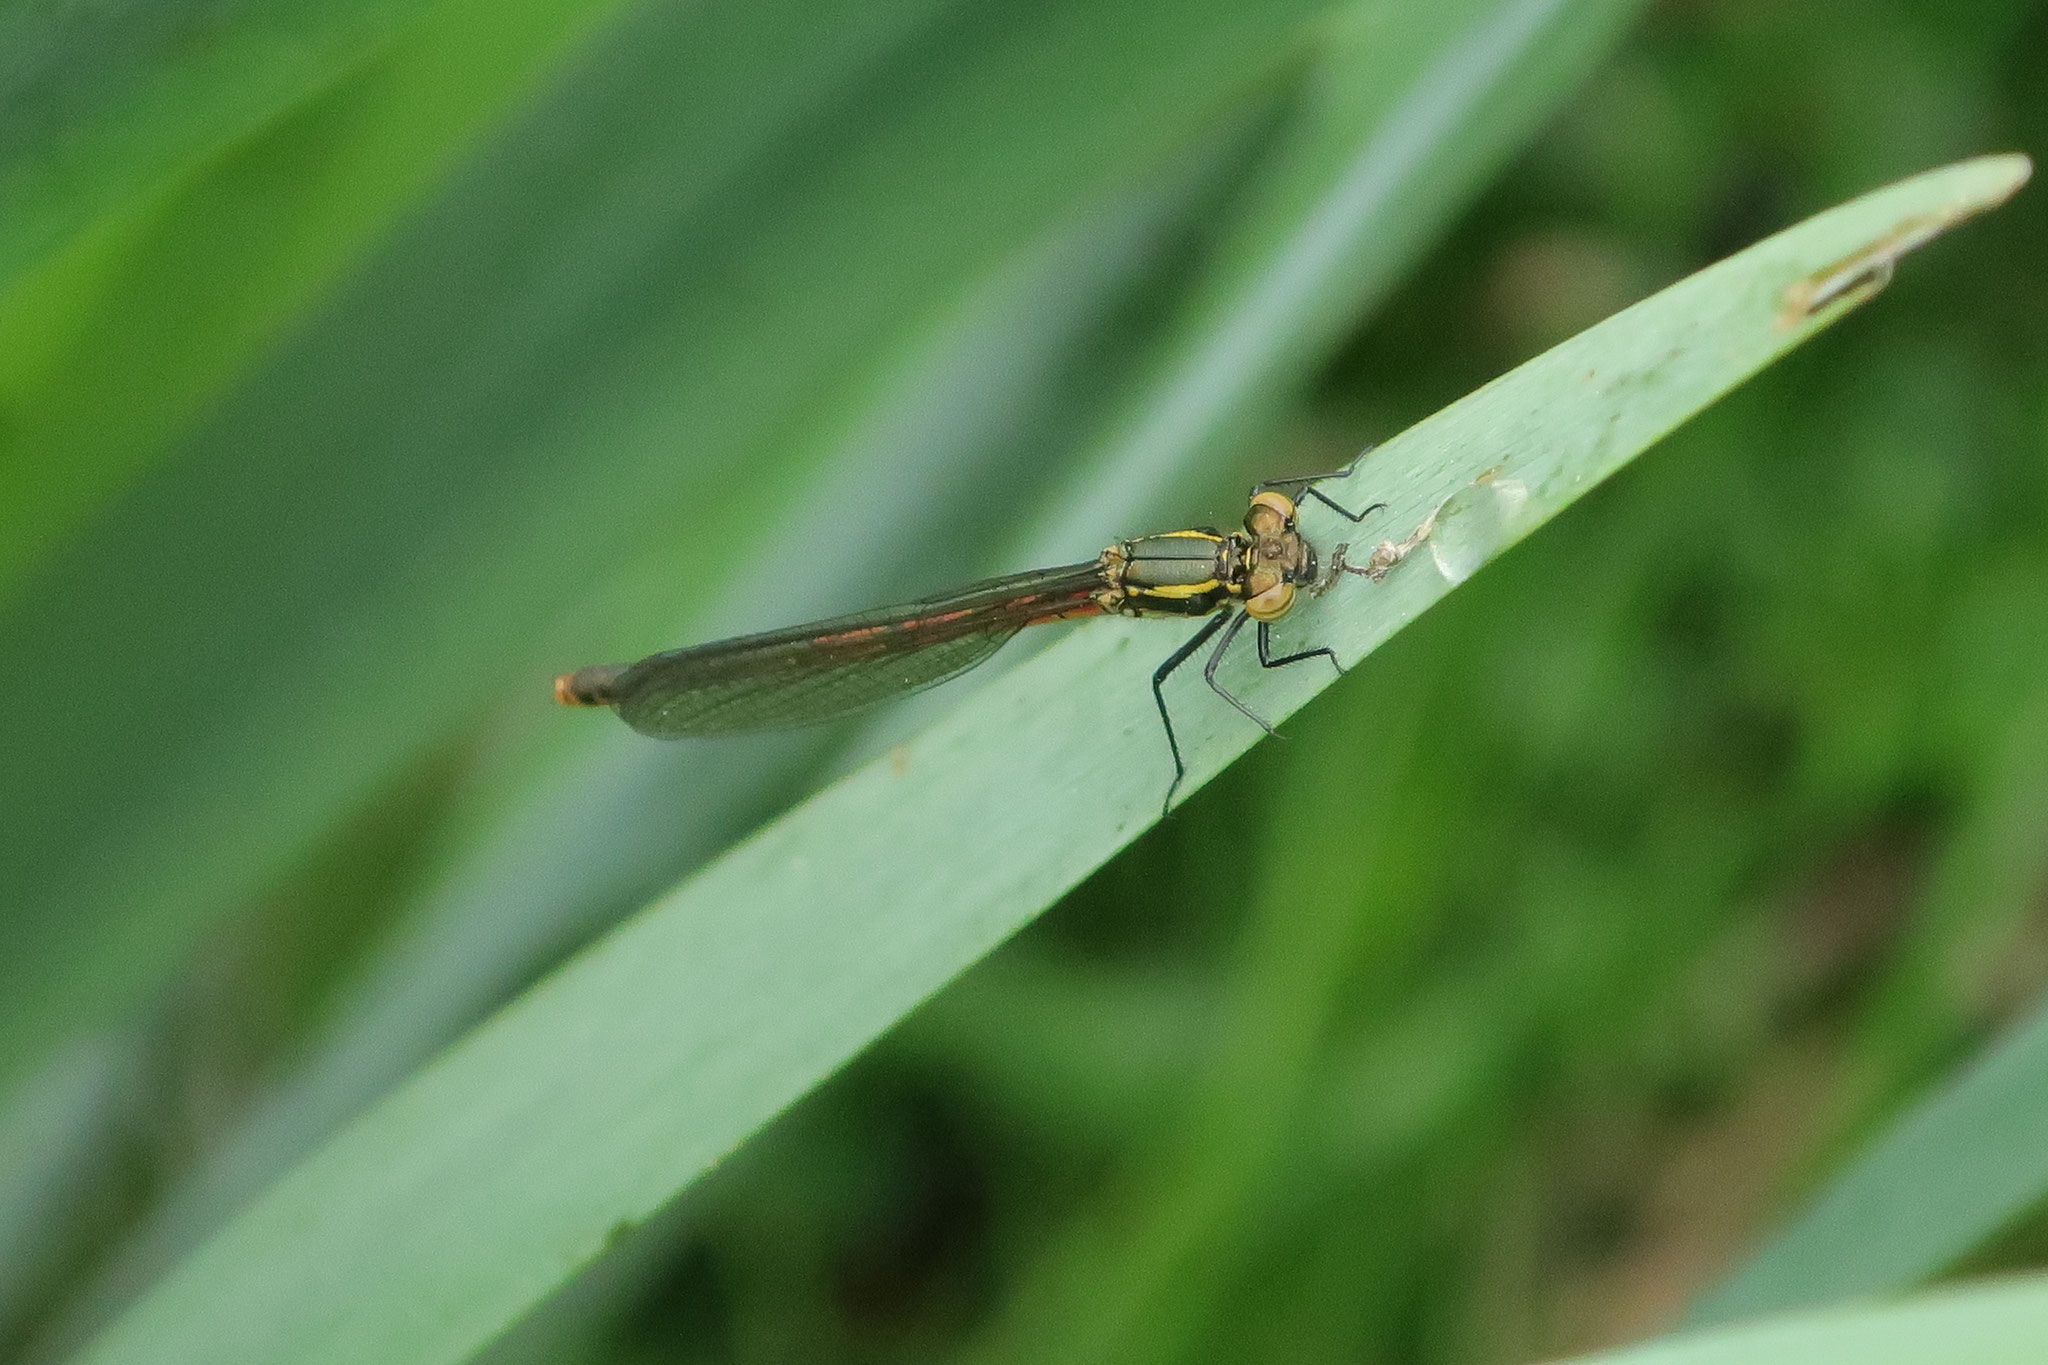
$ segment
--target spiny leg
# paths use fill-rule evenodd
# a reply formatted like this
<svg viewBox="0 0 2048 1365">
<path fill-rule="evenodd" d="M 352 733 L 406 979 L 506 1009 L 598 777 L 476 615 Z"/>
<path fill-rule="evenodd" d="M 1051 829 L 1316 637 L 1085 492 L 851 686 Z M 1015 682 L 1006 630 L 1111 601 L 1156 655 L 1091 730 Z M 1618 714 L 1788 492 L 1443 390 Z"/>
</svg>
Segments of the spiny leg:
<svg viewBox="0 0 2048 1365">
<path fill-rule="evenodd" d="M 1274 727 L 1221 685 L 1216 676 L 1218 667 L 1236 635 L 1250 618 L 1241 611 L 1231 615 L 1228 627 L 1204 666 L 1204 677 L 1211 689 L 1259 726 L 1269 735 L 1278 735 Z"/>
<path fill-rule="evenodd" d="M 1262 667 L 1270 669 L 1282 667 L 1314 657 L 1326 657 L 1341 676 L 1346 671 L 1333 650 L 1328 647 L 1318 647 L 1275 658 L 1270 655 L 1270 622 L 1260 620 L 1256 637 L 1259 659 Z"/>
<path fill-rule="evenodd" d="M 1163 814 L 1171 809 L 1172 799 L 1185 774 L 1184 765 L 1163 693 L 1163 686 L 1168 677 L 1221 629 L 1229 618 L 1219 614 L 1209 620 L 1155 671 L 1152 681 L 1152 688 L 1175 768 L 1175 775 L 1166 795 Z"/>
<path fill-rule="evenodd" d="M 1353 523 L 1358 523 L 1374 513 L 1386 509 L 1389 504 L 1377 502 L 1355 513 L 1345 508 L 1313 487 L 1302 488 L 1303 495 L 1314 498 Z"/>
<path fill-rule="evenodd" d="M 1313 486 L 1322 481 L 1349 477 L 1352 469 L 1265 481 L 1254 486 L 1252 490 L 1253 496 L 1269 488 L 1293 488 L 1299 490 L 1299 495 L 1314 498 L 1353 523 L 1358 523 L 1375 511 L 1384 510 L 1387 504 L 1375 503 L 1356 513 L 1342 506 Z M 1372 447 L 1367 446 L 1359 458 L 1371 452 Z"/>
</svg>

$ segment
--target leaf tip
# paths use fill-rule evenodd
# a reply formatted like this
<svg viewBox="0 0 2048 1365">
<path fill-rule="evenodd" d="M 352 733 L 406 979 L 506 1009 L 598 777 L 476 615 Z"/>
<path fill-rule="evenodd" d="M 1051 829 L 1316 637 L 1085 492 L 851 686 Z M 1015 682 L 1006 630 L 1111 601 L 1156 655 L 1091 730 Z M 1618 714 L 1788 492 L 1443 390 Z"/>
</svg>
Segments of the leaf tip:
<svg viewBox="0 0 2048 1365">
<path fill-rule="evenodd" d="M 1930 174 L 1955 178 L 1956 195 L 1938 208 L 1905 219 L 1879 239 L 1787 287 L 1780 327 L 1802 324 L 1829 310 L 1844 311 L 1869 299 L 1889 284 L 1899 260 L 1965 221 L 2003 204 L 2029 181 L 2033 168 L 2031 159 L 2021 152 L 1983 156 Z"/>
</svg>

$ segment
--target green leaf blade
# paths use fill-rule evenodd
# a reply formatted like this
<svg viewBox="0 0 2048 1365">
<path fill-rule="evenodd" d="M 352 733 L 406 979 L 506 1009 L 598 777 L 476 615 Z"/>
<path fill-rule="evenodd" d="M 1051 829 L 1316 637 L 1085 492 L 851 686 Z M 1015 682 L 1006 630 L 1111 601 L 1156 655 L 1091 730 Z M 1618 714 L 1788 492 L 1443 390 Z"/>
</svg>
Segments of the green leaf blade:
<svg viewBox="0 0 2048 1365">
<path fill-rule="evenodd" d="M 1285 128 L 1245 143 L 1260 106 L 1211 130 L 1167 169 L 1093 209 L 971 299 L 958 319 L 941 314 L 847 431 L 828 435 L 795 517 L 761 516 L 756 549 L 698 603 L 674 601 L 673 583 L 704 574 L 686 549 L 665 569 L 632 570 L 655 583 L 642 624 L 617 623 L 613 637 L 663 643 L 751 629 L 768 602 L 787 620 L 904 595 L 929 585 L 1066 555 L 1159 519 L 1153 509 L 1226 490 L 1268 417 L 1342 339 L 1345 320 L 1369 309 L 1443 225 L 1612 44 L 1637 0 L 1460 0 L 1425 12 L 1360 5 L 1325 42 L 1305 88 L 1288 92 Z M 612 725 L 562 727 L 559 714 L 526 712 L 517 723 L 522 737 L 472 787 L 493 829 L 436 876 L 364 973 L 357 999 L 240 1132 L 165 1199 L 69 1323 L 85 1333 L 335 1127 L 541 969 L 542 954 L 631 908 L 625 889 L 669 884 L 767 815 L 755 798 L 829 735 L 782 736 L 773 750 L 650 745 Z M 1185 290 L 1186 305 L 1113 369 L 1136 377 L 1099 399 L 1105 368 L 1089 351 L 1081 393 L 1068 379 L 1079 352 L 1160 271 Z M 917 491 L 894 511 L 946 534 L 907 553 L 901 534 L 843 534 L 864 487 Z M 1196 273 L 1158 258 L 1193 223 L 1215 238 Z"/>
<path fill-rule="evenodd" d="M 1805 1365 L 1819 1361 L 1853 1361 L 1860 1365 L 1940 1365 L 1963 1360 L 1975 1365 L 2022 1365 L 2039 1359 L 2042 1341 L 2048 1338 L 2048 1286 L 2037 1276 L 2019 1280 L 1929 1295 L 1907 1303 L 1877 1307 L 1866 1305 L 1684 1336 L 1640 1347 L 1581 1358 L 1588 1365 Z"/>
<path fill-rule="evenodd" d="M 983 690 L 923 735 L 764 830 L 505 1010 L 306 1162 L 115 1326 L 89 1358 L 426 1362 L 459 1359 L 600 1250 L 617 1227 L 644 1219 L 752 1132 L 1155 821 L 1168 772 L 1146 681 L 1165 649 L 1157 622 L 1105 622 L 1083 629 Z M 1622 313 L 1420 424 L 1375 453 L 1348 486 L 1390 503 L 1387 526 L 1435 530 L 1381 585 L 1350 579 L 1298 618 L 1348 660 L 1359 658 L 1467 575 L 1720 394 L 1840 314 L 1800 315 L 1797 290 L 1932 217 L 1958 218 L 2000 202 L 2026 178 L 2027 162 L 2011 156 L 1970 162 L 1896 185 L 1789 230 Z M 1176 686 L 1176 702 L 1196 779 L 1212 774 L 1253 742 L 1243 719 Z M 1325 684 L 1299 669 L 1242 678 L 1248 700 L 1277 719 Z M 1307 517 L 1308 532 L 1328 549 L 1340 524 L 1328 513 Z"/>
</svg>

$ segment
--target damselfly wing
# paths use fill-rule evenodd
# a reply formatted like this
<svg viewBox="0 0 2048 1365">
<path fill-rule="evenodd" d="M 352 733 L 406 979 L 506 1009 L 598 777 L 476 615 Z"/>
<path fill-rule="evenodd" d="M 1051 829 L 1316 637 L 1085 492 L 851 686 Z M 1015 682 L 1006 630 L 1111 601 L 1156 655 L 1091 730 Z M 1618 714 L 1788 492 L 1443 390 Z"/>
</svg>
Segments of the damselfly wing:
<svg viewBox="0 0 2048 1365">
<path fill-rule="evenodd" d="M 558 697 L 571 704 L 612 706 L 634 730 L 659 738 L 710 736 L 823 722 L 942 683 L 985 660 L 1027 625 L 1102 612 L 1095 599 L 1104 584 L 1099 561 L 1017 574 L 890 608 L 866 611 L 800 626 L 651 655 L 633 664 L 586 667 L 557 681 Z"/>
</svg>

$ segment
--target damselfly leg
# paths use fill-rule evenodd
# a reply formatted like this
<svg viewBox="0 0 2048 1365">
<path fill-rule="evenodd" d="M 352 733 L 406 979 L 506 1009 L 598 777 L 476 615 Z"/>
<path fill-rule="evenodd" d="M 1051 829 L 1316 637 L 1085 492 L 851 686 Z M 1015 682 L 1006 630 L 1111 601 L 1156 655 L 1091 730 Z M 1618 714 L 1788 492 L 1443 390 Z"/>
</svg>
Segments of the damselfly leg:
<svg viewBox="0 0 2048 1365">
<path fill-rule="evenodd" d="M 1222 685 L 1216 675 L 1225 654 L 1244 624 L 1252 618 L 1242 612 L 1230 614 L 1226 628 L 1204 667 L 1204 679 L 1211 690 L 1260 727 L 1269 735 L 1278 735 L 1275 727 Z"/>
<path fill-rule="evenodd" d="M 1340 676 L 1346 671 L 1333 650 L 1326 645 L 1274 658 L 1270 653 L 1271 643 L 1270 638 L 1271 622 L 1260 622 L 1257 634 L 1258 655 L 1262 667 L 1270 669 L 1282 667 L 1311 658 L 1320 657 L 1327 658 Z"/>
<path fill-rule="evenodd" d="M 1152 678 L 1152 689 L 1176 770 L 1163 806 L 1170 811 L 1173 798 L 1186 773 L 1163 690 L 1164 682 L 1221 630 L 1222 636 L 1210 653 L 1202 671 L 1207 685 L 1218 695 L 1272 736 L 1278 737 L 1278 730 L 1222 684 L 1217 675 L 1223 658 L 1243 626 L 1253 618 L 1241 611 L 1211 618 L 1161 665 Z M 1261 668 L 1276 669 L 1318 657 L 1327 659 L 1341 676 L 1345 671 L 1332 649 L 1323 646 L 1276 657 L 1271 653 L 1271 622 L 1259 621 L 1256 632 L 1257 652 Z"/>
<path fill-rule="evenodd" d="M 1156 705 L 1169 745 L 1175 772 L 1164 801 L 1164 809 L 1170 811 L 1173 798 L 1185 775 L 1185 767 L 1162 688 L 1168 677 L 1191 657 L 1225 625 L 1228 620 L 1241 618 L 1218 615 L 1210 618 L 1185 642 L 1159 666 L 1152 677 L 1152 689 Z"/>
<path fill-rule="evenodd" d="M 1266 481 L 1254 486 L 1252 492 L 1254 496 L 1265 489 L 1298 489 L 1299 495 L 1313 498 L 1353 523 L 1358 523 L 1376 511 L 1385 510 L 1387 503 L 1375 503 L 1357 512 L 1347 509 L 1314 486 L 1321 482 L 1349 477 L 1349 469 L 1327 473 L 1298 476 Z M 1360 455 L 1361 459 L 1373 449 L 1368 446 Z"/>
</svg>

